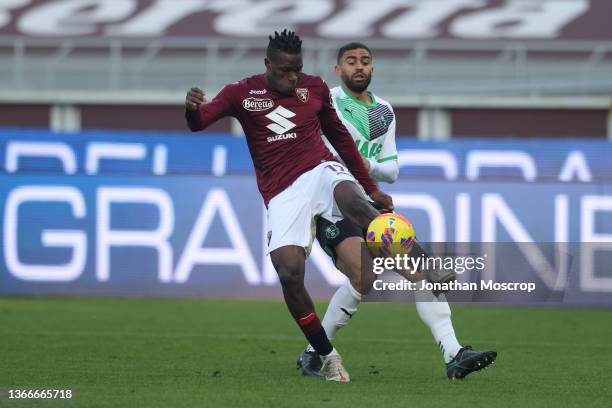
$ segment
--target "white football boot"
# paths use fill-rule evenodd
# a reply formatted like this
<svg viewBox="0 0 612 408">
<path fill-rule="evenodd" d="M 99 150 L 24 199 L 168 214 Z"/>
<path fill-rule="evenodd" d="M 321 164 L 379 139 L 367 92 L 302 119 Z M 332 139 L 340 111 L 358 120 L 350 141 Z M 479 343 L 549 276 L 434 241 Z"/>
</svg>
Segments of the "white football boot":
<svg viewBox="0 0 612 408">
<path fill-rule="evenodd" d="M 349 374 L 342 364 L 342 359 L 337 352 L 333 352 L 326 356 L 321 356 L 322 366 L 320 370 L 321 375 L 328 381 L 349 382 L 350 380 Z"/>
</svg>

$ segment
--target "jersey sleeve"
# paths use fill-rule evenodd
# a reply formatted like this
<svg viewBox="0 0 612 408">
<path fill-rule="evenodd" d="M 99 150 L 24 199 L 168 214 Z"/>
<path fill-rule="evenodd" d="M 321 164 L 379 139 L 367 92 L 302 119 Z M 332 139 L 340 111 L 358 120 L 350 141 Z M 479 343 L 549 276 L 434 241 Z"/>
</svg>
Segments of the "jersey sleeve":
<svg viewBox="0 0 612 408">
<path fill-rule="evenodd" d="M 234 101 L 237 99 L 238 91 L 238 84 L 234 83 L 225 86 L 210 102 L 200 105 L 199 109 L 195 111 L 187 110 L 185 116 L 189 127 L 191 131 L 198 131 L 203 130 L 221 118 L 235 115 L 235 105 Z"/>
<path fill-rule="evenodd" d="M 399 174 L 399 168 L 397 160 L 391 160 L 384 162 L 380 163 L 373 159 L 369 159 L 370 164 L 370 168 L 369 173 L 376 181 L 380 181 L 389 183 L 393 183 L 396 181 Z"/>
<path fill-rule="evenodd" d="M 389 183 L 393 183 L 396 181 L 399 174 L 399 170 L 397 149 L 395 140 L 396 128 L 396 121 L 394 117 L 386 135 L 381 149 L 374 159 L 370 159 L 370 175 L 377 181 L 381 181 Z"/>
<path fill-rule="evenodd" d="M 378 190 L 378 187 L 369 174 L 356 147 L 354 140 L 337 115 L 332 102 L 330 91 L 327 85 L 323 81 L 322 86 L 322 96 L 323 102 L 321 110 L 319 114 L 319 118 L 323 132 L 326 136 L 330 143 L 338 153 L 340 157 L 344 162 L 349 170 L 369 195 Z"/>
<path fill-rule="evenodd" d="M 376 162 L 381 163 L 392 160 L 397 160 L 398 156 L 396 144 L 396 121 L 395 115 L 389 127 L 387 134 L 386 134 L 382 148 L 376 157 Z"/>
</svg>

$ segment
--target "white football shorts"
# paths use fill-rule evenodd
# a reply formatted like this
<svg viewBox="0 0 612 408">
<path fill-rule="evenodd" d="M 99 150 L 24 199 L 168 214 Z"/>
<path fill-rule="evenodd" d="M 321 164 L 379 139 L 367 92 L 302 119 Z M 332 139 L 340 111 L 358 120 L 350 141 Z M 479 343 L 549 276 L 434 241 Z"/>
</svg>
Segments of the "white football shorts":
<svg viewBox="0 0 612 408">
<path fill-rule="evenodd" d="M 290 186 L 277 195 L 269 202 L 267 211 L 268 225 L 268 254 L 280 247 L 291 245 L 304 247 L 308 257 L 315 236 L 316 226 L 316 217 L 321 216 L 334 223 L 340 221 L 343 217 L 334 198 L 333 193 L 335 186 L 342 181 L 352 181 L 362 188 L 343 164 L 333 161 L 328 161 L 320 164 L 316 167 L 298 177 Z"/>
</svg>

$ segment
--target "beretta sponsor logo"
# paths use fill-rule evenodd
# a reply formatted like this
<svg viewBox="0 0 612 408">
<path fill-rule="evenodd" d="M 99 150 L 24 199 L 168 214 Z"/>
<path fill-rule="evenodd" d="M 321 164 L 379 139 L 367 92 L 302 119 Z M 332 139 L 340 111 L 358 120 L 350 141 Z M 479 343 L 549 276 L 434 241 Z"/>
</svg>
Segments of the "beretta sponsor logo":
<svg viewBox="0 0 612 408">
<path fill-rule="evenodd" d="M 274 102 L 270 99 L 248 98 L 243 100 L 242 104 L 244 108 L 249 111 L 263 111 L 271 108 L 274 106 Z"/>
</svg>

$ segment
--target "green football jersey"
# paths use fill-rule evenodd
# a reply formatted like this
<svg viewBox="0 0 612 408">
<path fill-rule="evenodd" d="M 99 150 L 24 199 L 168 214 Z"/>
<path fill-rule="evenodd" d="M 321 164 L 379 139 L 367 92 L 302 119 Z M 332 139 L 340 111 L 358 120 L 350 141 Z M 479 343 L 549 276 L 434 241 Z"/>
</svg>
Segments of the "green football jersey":
<svg viewBox="0 0 612 408">
<path fill-rule="evenodd" d="M 389 103 L 370 92 L 372 103 L 369 105 L 353 97 L 349 92 L 339 86 L 331 89 L 332 101 L 339 117 L 352 136 L 360 153 L 365 157 L 376 161 L 380 163 L 391 160 L 397 160 L 397 152 L 395 140 L 396 122 L 393 110 Z"/>
</svg>

